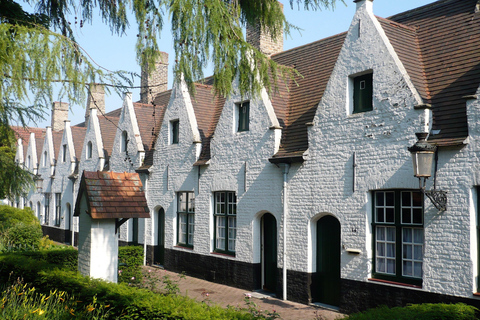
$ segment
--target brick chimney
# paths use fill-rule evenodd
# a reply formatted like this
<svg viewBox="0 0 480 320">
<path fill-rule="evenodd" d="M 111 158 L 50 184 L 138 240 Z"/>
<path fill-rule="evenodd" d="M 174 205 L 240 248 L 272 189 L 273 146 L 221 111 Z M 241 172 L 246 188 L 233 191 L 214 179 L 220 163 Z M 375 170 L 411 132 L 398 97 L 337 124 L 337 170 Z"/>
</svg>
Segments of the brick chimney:
<svg viewBox="0 0 480 320">
<path fill-rule="evenodd" d="M 69 105 L 68 103 L 60 102 L 54 102 L 52 106 L 51 125 L 52 129 L 55 131 L 62 130 L 64 127 L 64 121 L 68 120 Z"/>
<path fill-rule="evenodd" d="M 142 67 L 141 76 L 141 84 L 140 103 L 150 103 L 156 96 L 158 94 L 167 90 L 168 88 L 168 53 L 164 52 L 159 52 L 160 56 L 155 64 L 155 70 L 150 74 L 148 74 L 148 66 Z"/>
<path fill-rule="evenodd" d="M 105 114 L 105 97 L 104 86 L 99 84 L 90 84 L 89 89 L 87 101 L 87 103 L 85 115 L 85 122 L 88 122 L 88 119 L 90 115 L 90 109 L 94 108 L 99 110 L 100 114 Z"/>
<path fill-rule="evenodd" d="M 257 48 L 259 50 L 266 55 L 270 57 L 272 55 L 283 51 L 283 28 L 282 30 L 276 39 L 272 39 L 271 34 L 267 31 L 262 30 L 258 22 L 255 26 L 247 25 L 246 32 L 246 41 Z M 283 12 L 283 3 L 277 2 L 281 7 Z"/>
</svg>

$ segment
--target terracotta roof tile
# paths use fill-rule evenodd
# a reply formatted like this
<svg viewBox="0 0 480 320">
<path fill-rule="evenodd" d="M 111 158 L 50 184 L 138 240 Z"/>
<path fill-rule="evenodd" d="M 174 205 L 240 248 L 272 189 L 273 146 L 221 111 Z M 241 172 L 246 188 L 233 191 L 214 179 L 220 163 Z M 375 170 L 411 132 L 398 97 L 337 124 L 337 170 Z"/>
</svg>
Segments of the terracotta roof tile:
<svg viewBox="0 0 480 320">
<path fill-rule="evenodd" d="M 425 102 L 432 104 L 433 112 L 433 130 L 440 130 L 441 133 L 430 138 L 435 141 L 451 141 L 457 139 L 462 139 L 468 136 L 468 130 L 466 114 L 466 104 L 462 96 L 475 94 L 480 82 L 480 15 L 475 13 L 476 0 L 443 0 L 390 17 L 389 19 L 416 28 L 416 32 L 423 59 L 427 88 L 430 94 L 430 99 Z"/>
<path fill-rule="evenodd" d="M 276 156 L 282 157 L 296 154 L 298 152 L 303 153 L 308 147 L 308 135 L 306 123 L 313 121 L 316 110 L 325 89 L 338 56 L 344 41 L 346 33 L 342 33 L 319 41 L 274 55 L 271 58 L 282 65 L 294 67 L 303 77 L 298 77 L 295 79 L 298 85 L 290 84 L 290 93 L 287 99 L 283 99 L 280 95 L 277 99 L 273 98 L 275 102 L 287 100 L 288 106 L 285 115 L 285 129 L 283 130 L 281 146 Z M 286 96 L 286 91 L 284 88 L 282 94 Z M 277 114 L 279 107 L 275 103 Z"/>
<path fill-rule="evenodd" d="M 96 172 L 92 172 L 84 171 L 81 179 L 79 193 L 75 208 L 75 215 L 79 215 L 80 202 L 83 195 L 87 196 L 88 209 L 92 219 L 121 218 L 150 218 L 149 210 L 142 183 L 139 177 L 138 173 Z"/>
</svg>

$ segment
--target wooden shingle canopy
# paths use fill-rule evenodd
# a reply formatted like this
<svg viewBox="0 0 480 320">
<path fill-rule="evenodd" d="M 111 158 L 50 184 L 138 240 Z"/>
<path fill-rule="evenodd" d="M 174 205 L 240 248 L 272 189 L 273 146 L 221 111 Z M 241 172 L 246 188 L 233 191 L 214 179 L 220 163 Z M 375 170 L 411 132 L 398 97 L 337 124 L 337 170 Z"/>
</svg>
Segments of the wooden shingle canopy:
<svg viewBox="0 0 480 320">
<path fill-rule="evenodd" d="M 92 172 L 84 171 L 81 180 L 78 194 L 76 202 L 74 215 L 79 217 L 82 197 L 86 195 L 87 205 L 87 213 L 94 219 L 117 219 L 140 218 L 150 218 L 149 210 L 146 199 L 143 186 L 138 173 L 96 172 Z"/>
</svg>

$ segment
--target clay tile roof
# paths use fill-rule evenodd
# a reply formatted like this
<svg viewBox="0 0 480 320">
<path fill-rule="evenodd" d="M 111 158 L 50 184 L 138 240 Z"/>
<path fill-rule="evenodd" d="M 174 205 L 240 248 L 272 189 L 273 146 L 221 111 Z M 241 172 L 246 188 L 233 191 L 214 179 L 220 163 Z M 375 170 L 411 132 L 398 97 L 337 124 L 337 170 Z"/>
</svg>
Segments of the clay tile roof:
<svg viewBox="0 0 480 320">
<path fill-rule="evenodd" d="M 82 152 L 83 145 L 86 133 L 86 128 L 84 127 L 72 126 L 71 129 L 72 133 L 72 137 L 75 150 L 75 156 L 77 160 L 80 160 Z"/>
<path fill-rule="evenodd" d="M 407 71 L 407 72 L 410 77 L 413 84 L 424 101 L 427 101 L 431 98 L 427 88 L 426 80 L 424 70 L 424 66 L 420 49 L 416 32 L 416 29 L 384 18 L 377 17 L 377 18 L 386 34 L 396 53 Z"/>
<path fill-rule="evenodd" d="M 79 191 L 75 208 L 75 216 L 79 215 L 80 202 L 83 195 L 87 197 L 88 212 L 93 219 L 142 218 L 150 218 L 149 210 L 142 183 L 138 174 L 139 173 L 95 172 L 84 171 L 81 179 Z"/>
<path fill-rule="evenodd" d="M 194 165 L 205 165 L 210 158 L 210 142 L 213 135 L 225 102 L 225 98 L 214 94 L 212 85 L 200 84 L 195 84 L 196 92 L 194 97 L 192 97 L 192 102 L 195 113 L 197 124 L 201 137 L 202 147 L 199 158 Z"/>
<path fill-rule="evenodd" d="M 439 144 L 460 141 L 468 136 L 468 130 L 466 112 L 466 102 L 462 97 L 468 95 L 474 95 L 480 83 L 480 13 L 475 13 L 477 0 L 442 0 L 422 7 L 392 16 L 390 20 L 415 28 L 417 37 L 423 60 L 427 89 L 430 94 L 430 99 L 425 102 L 432 104 L 433 114 L 433 130 L 440 130 L 439 134 L 429 138 Z"/>
<path fill-rule="evenodd" d="M 138 170 L 147 170 L 153 163 L 153 156 L 155 145 L 163 120 L 166 108 L 169 102 L 171 94 L 171 90 L 170 90 L 159 93 L 155 98 L 153 104 L 134 103 L 135 112 L 143 144 L 144 144 L 145 154 L 144 164 Z"/>
<path fill-rule="evenodd" d="M 11 127 L 15 134 L 16 139 L 21 138 L 23 142 L 24 154 L 25 157 L 26 155 L 29 143 L 30 135 L 31 132 L 35 133 L 36 140 L 37 146 L 37 157 L 40 157 L 41 150 L 42 150 L 44 138 L 46 133 L 46 129 L 31 127 L 11 126 Z M 41 142 L 41 146 L 39 149 L 38 143 Z"/>
<path fill-rule="evenodd" d="M 307 123 L 312 122 L 318 105 L 321 99 L 344 41 L 346 33 L 342 33 L 316 42 L 280 53 L 271 57 L 277 62 L 282 65 L 294 67 L 303 77 L 296 77 L 297 85 L 293 83 L 289 85 L 290 89 L 288 98 L 282 98 L 287 95 L 285 86 L 279 85 L 282 90 L 277 97 L 273 96 L 274 105 L 278 116 L 282 113 L 276 110 L 280 109 L 276 102 L 280 101 L 288 104 L 285 115 L 285 128 L 283 131 L 281 145 L 278 152 L 274 157 L 286 157 L 302 155 L 308 149 L 308 140 Z"/>
<path fill-rule="evenodd" d="M 106 115 L 104 116 L 100 116 L 98 117 L 103 144 L 106 160 L 111 155 L 114 141 L 117 129 L 117 125 L 119 120 L 119 116 Z"/>
<path fill-rule="evenodd" d="M 60 130 L 58 131 L 52 131 L 53 142 L 54 152 L 53 158 L 56 159 L 59 155 L 60 146 L 62 142 L 62 139 L 64 130 Z"/>
</svg>

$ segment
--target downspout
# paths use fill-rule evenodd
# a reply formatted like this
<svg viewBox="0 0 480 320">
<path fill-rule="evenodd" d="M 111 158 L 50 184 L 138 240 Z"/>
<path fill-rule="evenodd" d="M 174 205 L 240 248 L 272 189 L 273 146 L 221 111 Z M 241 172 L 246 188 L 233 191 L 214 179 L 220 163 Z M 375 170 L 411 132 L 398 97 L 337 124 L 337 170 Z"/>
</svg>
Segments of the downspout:
<svg viewBox="0 0 480 320">
<path fill-rule="evenodd" d="M 287 199 L 288 201 L 287 192 L 287 181 L 290 164 L 286 163 L 279 164 L 281 165 L 283 176 L 283 291 L 283 295 L 282 299 L 287 301 L 287 261 L 286 263 L 287 255 L 286 253 L 287 249 L 287 232 L 286 230 L 287 226 L 288 204 Z"/>
<path fill-rule="evenodd" d="M 144 222 L 144 254 L 143 265 L 146 266 L 147 245 L 147 220 L 145 217 Z M 147 194 L 148 180 L 148 175 L 145 179 L 145 183 L 144 190 L 145 195 Z M 153 221 L 153 215 L 151 215 L 151 221 Z M 152 230 L 153 228 L 153 222 L 152 224 Z"/>
</svg>

